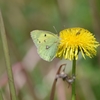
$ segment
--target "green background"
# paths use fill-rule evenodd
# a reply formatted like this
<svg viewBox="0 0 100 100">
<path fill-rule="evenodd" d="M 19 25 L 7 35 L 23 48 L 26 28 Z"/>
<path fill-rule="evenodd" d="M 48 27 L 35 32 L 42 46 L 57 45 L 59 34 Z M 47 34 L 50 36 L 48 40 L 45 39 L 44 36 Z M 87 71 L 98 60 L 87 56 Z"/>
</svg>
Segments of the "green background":
<svg viewBox="0 0 100 100">
<path fill-rule="evenodd" d="M 62 30 L 66 28 L 73 27 L 82 27 L 87 29 L 94 34 L 98 41 L 100 41 L 100 1 L 98 0 L 0 0 L 0 8 L 2 12 L 8 42 L 10 53 L 11 61 L 14 72 L 17 93 L 19 98 L 19 100 L 45 100 L 49 99 L 52 85 L 57 70 L 61 63 L 67 63 L 66 69 L 66 73 L 70 74 L 71 72 L 71 61 L 60 61 L 59 59 L 55 59 L 51 62 L 49 63 L 45 61 L 40 59 L 36 51 L 36 48 L 33 43 L 30 36 L 30 32 L 37 29 L 40 30 L 45 30 L 50 31 L 56 34 L 56 32 L 53 27 L 54 25 L 58 33 Z M 87 57 L 86 57 L 85 61 L 81 56 L 80 54 L 79 59 L 77 62 L 77 76 L 76 90 L 76 94 L 77 100 L 100 100 L 100 54 L 99 52 L 100 48 L 98 48 L 97 52 L 97 56 L 91 59 Z M 1 35 L 0 38 L 0 87 L 2 88 L 2 92 L 5 99 L 9 100 L 9 93 L 7 90 L 8 83 L 7 80 L 6 71 L 6 67 L 3 50 L 2 48 Z M 62 81 L 63 80 L 59 80 L 57 84 L 56 90 L 56 94 L 55 99 L 58 100 L 70 100 L 71 94 L 71 85 L 68 89 L 68 85 L 67 83 Z"/>
</svg>

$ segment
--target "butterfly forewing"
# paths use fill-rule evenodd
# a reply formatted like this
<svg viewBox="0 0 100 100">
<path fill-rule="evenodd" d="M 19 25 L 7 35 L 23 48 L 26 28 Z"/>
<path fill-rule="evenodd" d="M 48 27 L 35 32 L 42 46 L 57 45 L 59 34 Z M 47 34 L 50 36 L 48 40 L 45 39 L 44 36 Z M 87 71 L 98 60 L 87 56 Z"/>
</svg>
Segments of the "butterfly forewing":
<svg viewBox="0 0 100 100">
<path fill-rule="evenodd" d="M 38 50 L 38 55 L 39 53 L 40 57 L 47 61 L 53 61 L 51 60 L 55 57 L 59 43 L 59 37 L 56 35 L 50 32 L 46 31 L 34 30 L 36 31 L 32 31 L 31 34 L 31 36 Z"/>
</svg>

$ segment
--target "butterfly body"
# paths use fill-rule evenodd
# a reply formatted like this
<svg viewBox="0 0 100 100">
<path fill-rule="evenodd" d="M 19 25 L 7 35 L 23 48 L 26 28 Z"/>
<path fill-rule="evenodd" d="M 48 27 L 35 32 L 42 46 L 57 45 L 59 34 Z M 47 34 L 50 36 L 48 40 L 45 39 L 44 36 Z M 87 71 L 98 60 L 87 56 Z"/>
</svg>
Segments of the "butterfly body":
<svg viewBox="0 0 100 100">
<path fill-rule="evenodd" d="M 35 44 L 37 48 L 38 53 L 42 59 L 46 60 L 47 61 L 52 61 L 55 57 L 56 53 L 58 49 L 58 47 L 60 40 L 58 36 L 51 32 L 47 31 L 37 30 L 35 30 L 31 32 L 31 36 L 33 40 L 33 41 Z"/>
</svg>

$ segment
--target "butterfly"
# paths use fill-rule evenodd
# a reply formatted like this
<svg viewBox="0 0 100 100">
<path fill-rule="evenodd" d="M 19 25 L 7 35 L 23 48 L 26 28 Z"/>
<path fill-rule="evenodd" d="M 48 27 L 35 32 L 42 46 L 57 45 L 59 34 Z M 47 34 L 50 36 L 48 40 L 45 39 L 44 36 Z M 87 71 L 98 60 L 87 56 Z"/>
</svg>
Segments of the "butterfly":
<svg viewBox="0 0 100 100">
<path fill-rule="evenodd" d="M 51 32 L 47 31 L 37 30 L 35 30 L 31 32 L 31 37 L 37 48 L 37 51 L 41 58 L 45 60 L 50 62 L 51 61 L 55 58 L 58 48 L 58 46 L 60 42 L 59 36 Z"/>
</svg>

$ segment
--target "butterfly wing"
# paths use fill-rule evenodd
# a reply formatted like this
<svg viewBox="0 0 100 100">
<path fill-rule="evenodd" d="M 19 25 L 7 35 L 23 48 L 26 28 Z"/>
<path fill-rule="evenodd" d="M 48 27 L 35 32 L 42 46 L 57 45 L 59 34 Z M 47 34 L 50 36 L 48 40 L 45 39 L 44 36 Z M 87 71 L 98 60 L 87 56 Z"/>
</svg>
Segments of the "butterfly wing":
<svg viewBox="0 0 100 100">
<path fill-rule="evenodd" d="M 56 54 L 58 48 L 59 42 L 59 37 L 56 35 L 48 31 L 34 30 L 36 31 L 32 31 L 31 34 L 31 36 L 33 40 L 33 41 L 35 44 L 38 50 L 38 54 L 39 54 L 41 58 L 47 61 L 52 61 Z"/>
</svg>

